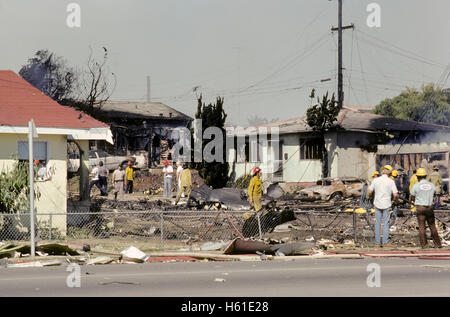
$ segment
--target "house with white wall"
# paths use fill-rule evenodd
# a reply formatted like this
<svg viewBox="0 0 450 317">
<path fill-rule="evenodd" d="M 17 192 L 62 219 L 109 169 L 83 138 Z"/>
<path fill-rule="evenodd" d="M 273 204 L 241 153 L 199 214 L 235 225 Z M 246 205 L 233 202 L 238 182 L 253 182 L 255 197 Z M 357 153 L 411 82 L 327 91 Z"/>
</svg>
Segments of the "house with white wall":
<svg viewBox="0 0 450 317">
<path fill-rule="evenodd" d="M 67 142 L 75 142 L 83 154 L 81 158 L 80 181 L 80 196 L 88 199 L 89 167 L 89 140 L 105 140 L 112 143 L 112 136 L 109 126 L 87 115 L 72 108 L 62 106 L 41 92 L 11 70 L 0 70 L 0 171 L 9 171 L 18 160 L 28 160 L 28 121 L 34 120 L 38 136 L 33 142 L 34 148 L 34 160 L 39 160 L 39 166 L 45 170 L 45 174 L 36 181 L 35 186 L 39 196 L 35 203 L 36 212 L 39 221 L 39 214 L 58 213 L 67 213 Z M 52 222 L 63 234 L 66 230 L 66 215 L 53 217 Z"/>
<path fill-rule="evenodd" d="M 230 130 L 227 137 L 233 139 L 233 145 L 227 153 L 232 178 L 236 179 L 248 173 L 256 166 L 262 167 L 264 179 L 290 184 L 308 185 L 314 183 L 322 177 L 321 161 L 322 157 L 322 146 L 324 142 L 328 152 L 328 169 L 330 177 L 354 177 L 368 179 L 373 171 L 388 163 L 396 167 L 404 169 L 410 173 L 426 159 L 433 165 L 433 157 L 438 159 L 443 177 L 448 177 L 450 144 L 450 127 L 392 118 L 344 107 L 339 114 L 335 124 L 322 138 L 309 127 L 305 117 L 301 117 L 260 125 L 239 130 Z"/>
</svg>

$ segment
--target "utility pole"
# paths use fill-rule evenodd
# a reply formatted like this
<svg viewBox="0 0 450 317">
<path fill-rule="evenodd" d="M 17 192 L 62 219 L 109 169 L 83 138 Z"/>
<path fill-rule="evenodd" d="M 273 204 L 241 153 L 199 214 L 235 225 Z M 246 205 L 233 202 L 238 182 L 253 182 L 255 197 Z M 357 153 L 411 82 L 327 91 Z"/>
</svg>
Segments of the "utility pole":
<svg viewBox="0 0 450 317">
<path fill-rule="evenodd" d="M 337 28 L 333 28 L 330 30 L 334 31 L 338 31 L 338 104 L 339 108 L 342 108 L 343 106 L 344 95 L 343 90 L 343 75 L 342 70 L 343 72 L 342 51 L 342 31 L 346 29 L 354 29 L 354 24 L 342 27 L 342 1 L 344 0 L 338 0 L 338 26 Z"/>
<path fill-rule="evenodd" d="M 147 102 L 150 102 L 151 100 L 151 89 L 150 91 L 151 87 L 150 76 L 147 76 Z"/>
<path fill-rule="evenodd" d="M 35 238 L 36 234 L 35 233 L 35 225 L 34 202 L 34 164 L 33 139 L 38 137 L 37 131 L 33 119 L 28 122 L 28 136 L 29 154 L 29 179 L 30 207 L 29 205 L 30 211 L 30 232 L 31 256 L 34 257 L 35 255 L 35 245 L 36 247 Z"/>
</svg>

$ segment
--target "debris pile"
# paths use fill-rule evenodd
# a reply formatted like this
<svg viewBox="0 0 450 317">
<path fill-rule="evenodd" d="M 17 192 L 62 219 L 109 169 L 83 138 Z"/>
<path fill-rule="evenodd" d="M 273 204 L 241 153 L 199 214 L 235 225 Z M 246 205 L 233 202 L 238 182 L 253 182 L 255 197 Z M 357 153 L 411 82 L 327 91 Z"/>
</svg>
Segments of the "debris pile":
<svg viewBox="0 0 450 317">
<path fill-rule="evenodd" d="M 266 242 L 254 240 L 245 240 L 237 238 L 231 242 L 225 250 L 223 254 L 250 254 L 254 253 L 259 254 L 267 254 L 272 255 L 283 256 L 305 254 L 309 254 L 313 251 L 311 250 L 316 247 L 314 242 L 305 242 L 283 243 L 271 244 Z"/>
</svg>

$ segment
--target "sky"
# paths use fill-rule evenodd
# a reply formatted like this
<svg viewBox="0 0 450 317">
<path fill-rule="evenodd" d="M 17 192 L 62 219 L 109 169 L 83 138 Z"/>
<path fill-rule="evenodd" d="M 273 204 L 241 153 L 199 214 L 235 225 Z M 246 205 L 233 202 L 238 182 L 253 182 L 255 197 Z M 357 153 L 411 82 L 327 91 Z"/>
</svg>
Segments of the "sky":
<svg viewBox="0 0 450 317">
<path fill-rule="evenodd" d="M 329 30 L 337 25 L 337 0 L 80 0 L 76 1 L 54 0 L 0 0 L 0 36 L 3 45 L 0 51 L 0 69 L 9 69 L 17 72 L 39 49 L 47 49 L 66 59 L 69 65 L 80 69 L 87 63 L 90 46 L 97 58 L 101 58 L 103 45 L 109 52 L 108 70 L 116 75 L 117 85 L 110 100 L 125 101 L 145 101 L 147 94 L 147 76 L 151 77 L 151 101 L 162 102 L 193 117 L 197 107 L 196 94 L 202 93 L 204 102 L 214 102 L 217 96 L 225 97 L 225 110 L 228 115 L 228 124 L 247 125 L 249 118 L 255 116 L 271 120 L 292 118 L 304 115 L 311 102 L 309 96 L 313 87 L 318 95 L 337 92 L 337 33 Z M 384 99 L 398 95 L 407 86 L 413 88 L 432 82 L 438 83 L 450 61 L 450 18 L 450 0 L 344 0 L 343 15 L 344 25 L 355 24 L 355 30 L 345 30 L 343 39 L 345 104 L 374 106 Z M 67 5 L 74 2 L 80 5 L 81 27 L 67 27 Z M 381 27 L 368 27 L 367 22 L 367 5 L 374 2 L 380 5 Z M 440 84 L 447 88 L 450 84 L 442 79 Z"/>
</svg>

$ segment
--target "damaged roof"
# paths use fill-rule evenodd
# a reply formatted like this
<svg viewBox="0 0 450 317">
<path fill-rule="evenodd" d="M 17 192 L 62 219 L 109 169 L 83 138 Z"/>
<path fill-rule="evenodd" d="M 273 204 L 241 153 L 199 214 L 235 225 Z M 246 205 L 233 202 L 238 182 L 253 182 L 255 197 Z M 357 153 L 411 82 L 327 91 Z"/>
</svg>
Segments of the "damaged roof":
<svg viewBox="0 0 450 317">
<path fill-rule="evenodd" d="M 188 121 L 192 121 L 193 119 L 185 114 L 178 111 L 171 107 L 164 104 L 160 102 L 137 102 L 129 101 L 125 102 L 113 101 L 108 101 L 102 106 L 101 111 L 107 114 L 108 117 L 121 117 L 125 115 L 128 118 L 139 118 L 177 120 Z"/>
<path fill-rule="evenodd" d="M 30 120 L 34 119 L 36 127 L 61 128 L 87 129 L 96 128 L 109 128 L 108 125 L 97 120 L 88 115 L 69 107 L 62 106 L 33 86 L 13 71 L 9 70 L 0 70 L 0 126 L 13 127 L 27 127 Z"/>
<path fill-rule="evenodd" d="M 414 121 L 399 119 L 351 109 L 345 107 L 339 113 L 335 127 L 339 129 L 350 131 L 364 131 L 369 132 L 392 131 L 412 131 L 443 132 L 450 133 L 450 127 L 441 125 L 425 123 Z M 271 123 L 258 125 L 246 128 L 240 131 L 235 131 L 235 135 L 251 134 L 256 132 L 257 129 L 264 128 L 279 128 L 279 134 L 286 134 L 306 132 L 313 132 L 306 121 L 306 116 L 303 116 Z"/>
</svg>

